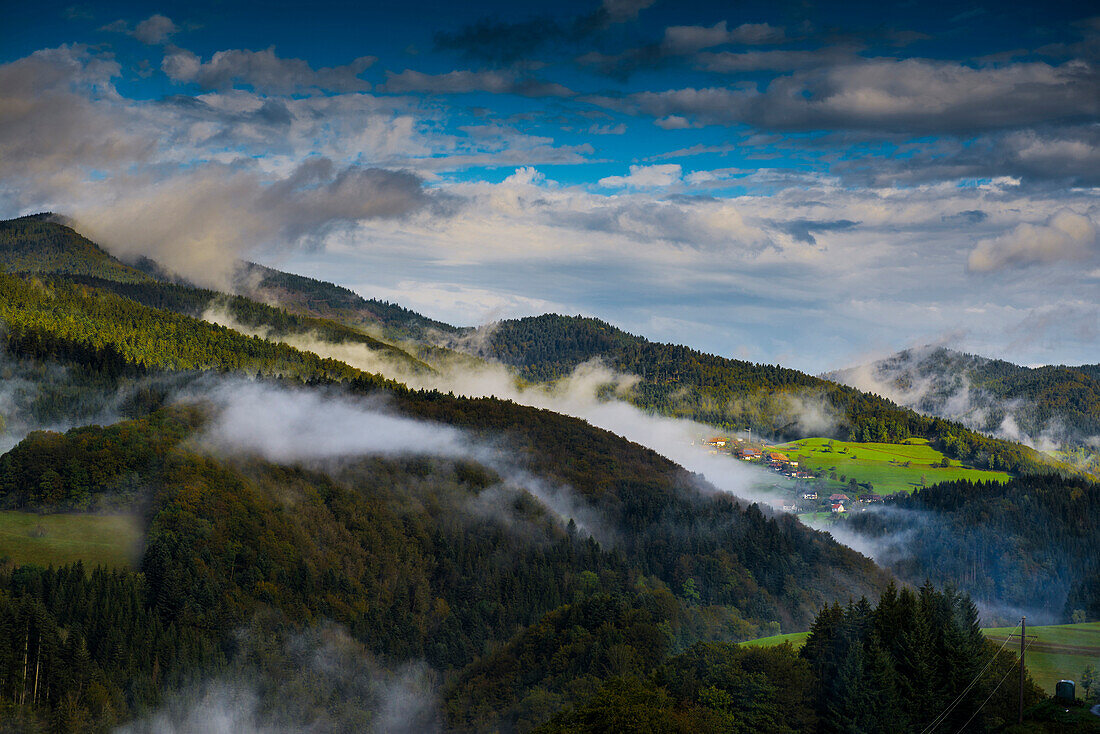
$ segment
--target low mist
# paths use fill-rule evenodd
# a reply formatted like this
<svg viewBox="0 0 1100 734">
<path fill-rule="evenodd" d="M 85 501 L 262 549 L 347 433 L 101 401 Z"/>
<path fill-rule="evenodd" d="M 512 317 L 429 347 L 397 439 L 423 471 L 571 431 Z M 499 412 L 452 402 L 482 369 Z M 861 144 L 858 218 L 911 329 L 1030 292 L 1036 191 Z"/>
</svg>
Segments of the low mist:
<svg viewBox="0 0 1100 734">
<path fill-rule="evenodd" d="M 766 489 L 774 479 L 770 473 L 724 456 L 711 456 L 698 445 L 700 439 L 713 435 L 717 429 L 694 421 L 656 416 L 632 405 L 624 399 L 640 378 L 611 370 L 597 360 L 581 364 L 567 377 L 551 384 L 522 386 L 505 366 L 496 363 L 470 359 L 455 365 L 438 365 L 433 373 L 412 371 L 363 344 L 334 344 L 308 334 L 277 337 L 283 343 L 341 361 L 364 371 L 379 373 L 418 389 L 429 389 L 469 397 L 494 397 L 579 418 L 657 452 L 691 471 L 702 475 L 718 489 L 748 500 L 766 502 L 778 496 Z M 807 398 L 792 407 L 804 409 L 807 422 L 814 425 L 828 424 L 833 420 L 821 402 Z M 221 310 L 208 309 L 204 316 L 206 320 L 240 330 L 241 326 Z M 269 332 L 244 329 L 244 333 L 269 338 Z M 483 336 L 485 329 L 472 332 Z M 608 393 L 615 399 L 603 399 Z"/>
<path fill-rule="evenodd" d="M 281 626 L 273 630 L 250 628 L 237 633 L 237 651 L 226 674 L 185 685 L 168 694 L 163 705 L 133 723 L 116 730 L 116 734 L 316 734 L 332 732 L 362 732 L 370 734 L 416 734 L 440 731 L 439 675 L 422 663 L 413 662 L 386 668 L 342 627 L 328 623 L 295 633 Z"/>
<path fill-rule="evenodd" d="M 221 455 L 248 455 L 283 464 L 310 462 L 329 464 L 364 456 L 399 457 L 430 457 L 448 460 L 471 460 L 494 470 L 503 480 L 497 492 L 525 491 L 538 500 L 564 527 L 572 519 L 580 530 L 607 544 L 614 541 L 614 534 L 605 528 L 596 511 L 588 506 L 571 489 L 532 475 L 495 442 L 475 437 L 453 427 L 407 417 L 389 408 L 384 400 L 374 397 L 362 398 L 342 391 L 294 388 L 242 379 L 229 379 L 178 394 L 177 400 L 206 402 L 213 407 L 212 419 L 194 440 L 200 448 Z M 471 509 L 483 513 L 490 508 L 477 501 Z"/>
</svg>

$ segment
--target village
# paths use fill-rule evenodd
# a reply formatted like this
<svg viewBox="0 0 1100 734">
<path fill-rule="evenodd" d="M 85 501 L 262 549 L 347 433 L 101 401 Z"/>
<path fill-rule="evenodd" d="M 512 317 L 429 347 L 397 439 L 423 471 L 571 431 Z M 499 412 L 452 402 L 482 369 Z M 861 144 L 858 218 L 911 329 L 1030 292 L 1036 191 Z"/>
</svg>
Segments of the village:
<svg viewBox="0 0 1100 734">
<path fill-rule="evenodd" d="M 875 492 L 872 485 L 851 480 L 847 485 L 840 485 L 826 476 L 826 471 L 799 467 L 799 462 L 787 454 L 763 443 L 744 437 L 712 437 L 701 441 L 702 448 L 712 455 L 725 455 L 766 468 L 781 478 L 770 486 L 780 496 L 768 504 L 777 511 L 800 515 L 811 514 L 827 514 L 837 519 L 850 512 L 862 512 L 886 499 Z"/>
</svg>

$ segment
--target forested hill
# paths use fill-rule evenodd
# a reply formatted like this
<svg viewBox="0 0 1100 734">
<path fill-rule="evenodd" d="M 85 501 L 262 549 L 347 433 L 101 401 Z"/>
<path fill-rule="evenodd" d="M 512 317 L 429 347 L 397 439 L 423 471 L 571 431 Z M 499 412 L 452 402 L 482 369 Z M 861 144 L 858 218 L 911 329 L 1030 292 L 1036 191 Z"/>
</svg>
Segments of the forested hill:
<svg viewBox="0 0 1100 734">
<path fill-rule="evenodd" d="M 60 222 L 54 220 L 53 215 L 43 213 L 0 222 L 0 265 L 8 272 L 49 272 L 97 276 L 115 281 L 136 283 L 150 281 L 151 277 L 111 256 L 94 243 Z"/>
<path fill-rule="evenodd" d="M 943 348 L 925 347 L 905 350 L 873 363 L 829 373 L 823 376 L 863 390 L 875 391 L 891 397 L 901 404 L 924 413 L 958 421 L 974 429 L 1047 445 L 1079 445 L 1100 434 L 1100 365 L 1027 367 Z"/>
<path fill-rule="evenodd" d="M 1056 467 L 1036 451 L 1025 446 L 984 436 L 959 424 L 919 414 L 876 395 L 790 369 L 713 356 L 684 346 L 651 342 L 596 319 L 551 314 L 501 322 L 487 331 L 486 339 L 469 342 L 479 344 L 480 354 L 513 366 L 527 379 L 539 381 L 564 377 L 578 365 L 597 357 L 610 368 L 642 378 L 629 398 L 641 407 L 663 414 L 689 418 L 733 430 L 748 429 L 769 437 L 793 438 L 815 434 L 856 441 L 896 442 L 912 436 L 928 438 L 945 453 L 983 468 L 1036 471 L 1069 470 Z"/>
<path fill-rule="evenodd" d="M 941 451 L 976 466 L 1013 471 L 1068 471 L 1030 448 L 985 436 L 957 424 L 925 417 L 879 396 L 778 366 L 756 364 L 710 355 L 682 346 L 651 342 L 595 319 L 549 315 L 506 321 L 489 330 L 489 339 L 470 339 L 472 330 L 451 327 L 390 303 L 363 299 L 348 289 L 252 264 L 242 264 L 237 284 L 251 299 L 239 296 L 221 300 L 243 323 L 280 339 L 304 329 L 336 342 L 355 341 L 396 360 L 404 368 L 427 369 L 425 362 L 450 362 L 447 347 L 470 350 L 476 344 L 476 356 L 499 360 L 530 381 L 559 379 L 581 363 L 597 357 L 614 369 L 642 377 L 629 398 L 644 409 L 671 416 L 689 418 L 731 430 L 747 428 L 765 436 L 786 439 L 817 434 L 855 441 L 899 441 L 914 435 L 931 439 Z M 8 271 L 60 272 L 98 289 L 110 290 L 145 304 L 195 316 L 201 300 L 215 293 L 177 283 L 153 282 L 152 277 L 124 265 L 69 228 L 49 220 L 46 214 L 6 222 L 14 256 Z M 363 333 L 365 329 L 401 340 L 403 348 L 385 344 Z M 145 262 L 144 267 L 156 276 L 155 263 Z M 279 304 L 277 309 L 258 302 Z"/>
<path fill-rule="evenodd" d="M 140 395 L 127 403 L 128 421 L 61 432 L 32 432 L 0 459 L 0 508 L 44 513 L 128 510 L 140 516 L 145 551 L 137 570 L 87 574 L 84 569 L 0 568 L 0 712 L 22 717 L 29 730 L 55 721 L 63 731 L 105 730 L 158 704 L 168 690 L 199 674 L 217 677 L 298 648 L 247 652 L 246 642 L 296 636 L 327 619 L 343 626 L 359 648 L 391 664 L 420 659 L 442 674 L 455 673 L 565 605 L 606 597 L 631 615 L 651 600 L 659 606 L 650 626 L 664 654 L 703 640 L 743 640 L 778 629 L 803 629 L 823 603 L 881 590 L 888 578 L 867 559 L 787 517 L 775 518 L 713 490 L 661 456 L 574 418 L 490 398 L 473 400 L 405 388 L 342 364 L 170 311 L 159 310 L 84 283 L 0 275 L 0 317 L 5 322 L 6 374 L 29 389 L 26 408 L 62 416 L 86 396 L 57 388 L 68 379 L 108 395 Z M 202 430 L 217 417 L 217 397 L 256 383 L 256 373 L 272 378 L 262 386 L 270 395 L 337 394 L 341 409 L 378 410 L 423 422 L 444 438 L 449 430 L 504 448 L 515 480 L 476 460 L 433 458 L 430 440 L 422 455 L 370 457 L 323 465 L 203 451 Z M 560 488 L 584 511 L 594 538 L 552 513 L 526 486 Z M 24 657 L 39 671 L 40 688 L 19 683 Z M 294 711 L 307 718 L 333 712 L 323 700 Z M 601 664 L 585 680 L 597 685 L 617 670 Z M 512 688 L 529 701 L 541 696 L 537 682 Z M 613 639 L 604 657 L 627 665 Z M 298 433 L 293 440 L 309 446 L 328 439 Z M 532 716 L 543 722 L 557 710 L 543 706 Z M 572 669 L 585 663 L 578 649 L 575 660 L 558 659 Z M 556 706 L 567 705 L 585 691 L 576 688 Z"/>
<path fill-rule="evenodd" d="M 915 491 L 911 496 L 890 499 L 882 512 L 864 513 L 851 517 L 851 528 L 886 545 L 881 557 L 894 559 L 890 567 L 903 579 L 917 584 L 928 578 L 938 584 L 954 584 L 1009 618 L 1026 609 L 1030 622 L 1043 619 L 1058 623 L 1081 617 L 1095 620 L 1100 614 L 1100 484 L 1072 478 L 1030 476 L 1017 478 L 1005 483 L 948 482 Z"/>
<path fill-rule="evenodd" d="M 375 299 L 365 299 L 349 289 L 330 283 L 270 268 L 253 263 L 243 263 L 234 279 L 240 292 L 257 300 L 274 303 L 287 310 L 337 321 L 359 328 L 382 329 L 384 334 L 408 338 L 424 338 L 433 333 L 452 334 L 461 331 L 455 327 L 429 318 L 396 304 Z"/>
<path fill-rule="evenodd" d="M 393 336 L 408 337 L 424 336 L 428 332 L 456 333 L 459 329 L 386 301 L 363 298 L 344 287 L 248 262 L 241 262 L 233 280 L 240 294 L 265 303 L 272 303 L 293 313 L 337 321 L 356 328 L 380 329 Z M 145 258 L 131 264 L 124 263 L 66 225 L 61 218 L 48 212 L 0 222 L 0 263 L 7 272 L 35 272 L 83 275 L 124 283 L 163 282 L 187 283 L 167 272 L 155 261 Z"/>
</svg>

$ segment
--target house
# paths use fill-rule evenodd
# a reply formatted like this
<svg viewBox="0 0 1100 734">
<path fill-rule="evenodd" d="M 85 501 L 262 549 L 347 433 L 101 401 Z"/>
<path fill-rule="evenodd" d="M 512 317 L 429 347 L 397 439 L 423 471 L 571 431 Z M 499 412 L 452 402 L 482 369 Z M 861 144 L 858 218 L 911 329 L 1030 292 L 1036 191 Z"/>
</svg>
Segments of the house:
<svg viewBox="0 0 1100 734">
<path fill-rule="evenodd" d="M 746 460 L 751 460 L 760 458 L 762 452 L 758 449 L 750 448 L 742 448 L 737 452 L 737 456 L 741 459 Z"/>
<path fill-rule="evenodd" d="M 798 512 L 798 506 L 792 502 L 782 504 L 782 510 L 785 512 L 794 513 Z"/>
<path fill-rule="evenodd" d="M 818 500 L 818 493 L 815 491 L 808 491 L 801 493 L 800 497 L 804 500 Z"/>
<path fill-rule="evenodd" d="M 766 457 L 769 462 L 773 464 L 783 464 L 788 463 L 789 460 L 787 456 L 781 453 L 775 452 L 769 452 Z"/>
<path fill-rule="evenodd" d="M 869 503 L 882 502 L 883 500 L 882 496 L 872 493 L 868 494 L 860 494 L 858 497 L 859 501 L 863 503 Z"/>
<path fill-rule="evenodd" d="M 727 439 L 719 437 L 715 437 L 710 439 L 705 442 L 706 444 L 715 448 L 724 448 L 727 444 Z"/>
<path fill-rule="evenodd" d="M 842 513 L 846 512 L 846 510 L 843 503 L 838 502 L 831 504 L 831 512 L 836 513 Z"/>
<path fill-rule="evenodd" d="M 831 502 L 848 502 L 850 498 L 846 495 L 842 494 L 832 494 L 829 498 Z"/>
</svg>

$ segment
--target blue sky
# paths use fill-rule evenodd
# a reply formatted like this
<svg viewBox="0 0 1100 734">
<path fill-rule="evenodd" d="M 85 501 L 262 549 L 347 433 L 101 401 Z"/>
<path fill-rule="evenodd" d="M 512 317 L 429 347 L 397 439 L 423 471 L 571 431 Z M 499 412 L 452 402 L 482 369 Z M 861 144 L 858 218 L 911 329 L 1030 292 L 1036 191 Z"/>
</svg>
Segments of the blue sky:
<svg viewBox="0 0 1100 734">
<path fill-rule="evenodd" d="M 637 333 L 736 357 L 821 371 L 912 345 L 934 342 L 1027 364 L 1100 362 L 1100 15 L 1090 3 L 729 3 L 599 0 L 541 5 L 506 3 L 273 3 L 44 3 L 6 7 L 0 41 L 0 216 L 54 209 L 119 255 L 147 254 L 206 285 L 224 285 L 236 258 L 250 258 L 336 282 L 462 325 L 550 310 L 598 316 Z"/>
</svg>

